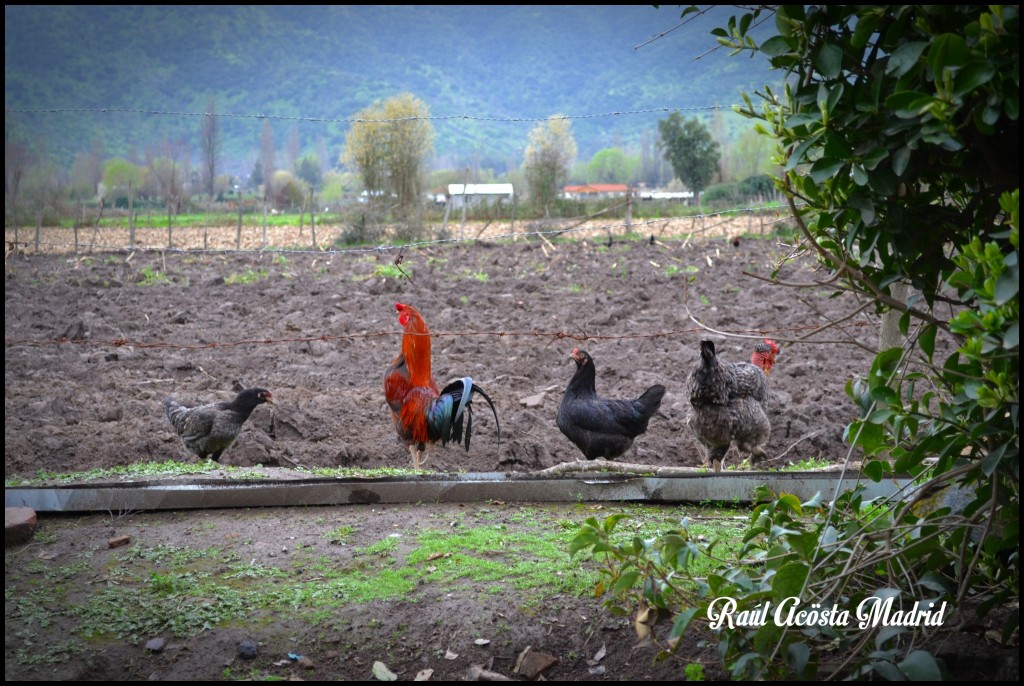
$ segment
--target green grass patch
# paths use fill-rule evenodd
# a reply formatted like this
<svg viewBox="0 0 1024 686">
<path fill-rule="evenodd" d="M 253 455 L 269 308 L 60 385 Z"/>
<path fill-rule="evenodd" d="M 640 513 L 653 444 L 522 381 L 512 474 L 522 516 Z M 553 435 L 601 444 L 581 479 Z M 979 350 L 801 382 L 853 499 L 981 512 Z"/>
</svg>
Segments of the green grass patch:
<svg viewBox="0 0 1024 686">
<path fill-rule="evenodd" d="M 391 263 L 379 265 L 373 270 L 373 276 L 381 278 L 389 278 L 394 279 L 405 278 L 405 275 L 412 274 L 408 264 L 402 267 Z"/>
<path fill-rule="evenodd" d="M 140 641 L 156 635 L 195 636 L 216 626 L 271 623 L 282 611 L 320 627 L 336 621 L 338 608 L 377 601 L 419 602 L 448 592 L 493 596 L 512 590 L 522 607 L 539 607 L 554 593 L 589 596 L 599 581 L 597 556 L 567 552 L 579 525 L 598 508 L 582 503 L 574 506 L 484 506 L 421 520 L 424 529 L 409 529 L 357 547 L 326 547 L 323 542 L 347 542 L 356 536 L 358 528 L 329 517 L 310 517 L 307 523 L 314 542 L 295 544 L 293 554 L 254 559 L 251 538 L 217 538 L 198 521 L 191 528 L 197 541 L 216 541 L 211 546 L 145 545 L 144 540 L 157 540 L 142 521 L 144 532 L 131 547 L 102 555 L 90 550 L 56 567 L 40 561 L 4 586 L 9 619 L 24 632 L 42 632 L 60 616 L 74 621 L 67 631 L 79 639 Z M 629 517 L 616 532 L 617 540 L 645 539 L 686 526 L 692 536 L 727 537 L 738 547 L 747 515 L 737 510 L 628 505 L 621 508 Z M 47 660 L 73 654 L 78 643 L 70 641 L 67 646 L 47 651 Z M 72 525 L 53 524 L 58 541 L 75 531 Z"/>
<path fill-rule="evenodd" d="M 789 464 L 779 469 L 779 471 L 804 471 L 822 469 L 832 466 L 832 463 L 826 460 L 815 457 L 811 457 Z"/>
<path fill-rule="evenodd" d="M 386 556 L 398 550 L 398 538 L 395 536 L 390 536 L 373 544 L 357 549 L 356 553 L 362 555 L 371 555 Z"/>
<path fill-rule="evenodd" d="M 19 664 L 39 666 L 59 664 L 67 661 L 84 652 L 85 648 L 81 643 L 73 640 L 65 640 L 56 642 L 42 641 L 30 648 L 20 648 L 16 651 L 15 658 Z"/>
<path fill-rule="evenodd" d="M 165 274 L 155 269 L 149 265 L 144 265 L 139 272 L 139 276 L 138 285 L 144 287 L 169 284 L 173 283 L 171 279 Z"/>
<path fill-rule="evenodd" d="M 429 474 L 434 473 L 427 470 L 417 470 L 410 468 L 393 468 L 387 467 L 375 468 L 322 467 L 320 468 L 305 468 L 297 470 L 318 476 L 342 478 L 382 478 L 411 476 Z"/>
<path fill-rule="evenodd" d="M 348 525 L 344 525 L 325 533 L 324 537 L 332 543 L 339 544 L 344 544 L 352 535 L 355 531 L 354 527 Z"/>
<path fill-rule="evenodd" d="M 259 594 L 243 592 L 208 580 L 199 580 L 192 576 L 168 574 L 156 576 L 147 584 L 133 588 L 123 587 L 102 589 L 95 595 L 91 596 L 86 604 L 72 608 L 70 613 L 82 620 L 77 631 L 86 638 L 95 638 L 113 636 L 135 642 L 156 635 L 168 632 L 177 637 L 193 636 L 216 625 L 248 616 L 254 608 L 253 599 Z"/>
<path fill-rule="evenodd" d="M 681 266 L 672 264 L 674 265 L 669 265 L 665 268 L 664 272 L 666 276 L 671 277 L 680 274 L 693 274 L 697 273 L 701 270 L 694 265 L 685 265 Z"/>
<path fill-rule="evenodd" d="M 232 274 L 225 278 L 225 284 L 231 285 L 242 284 L 249 284 L 254 283 L 266 278 L 268 274 L 267 270 L 263 269 L 253 269 L 251 268 L 243 272 Z"/>
<path fill-rule="evenodd" d="M 159 477 L 187 476 L 218 471 L 223 473 L 225 478 L 242 480 L 270 478 L 268 474 L 256 468 L 221 465 L 210 461 L 190 463 L 180 462 L 172 459 L 162 462 L 150 462 L 84 471 L 61 473 L 40 470 L 32 477 L 13 476 L 5 480 L 5 487 L 23 487 L 84 481 L 109 480 L 138 480 Z M 325 467 L 308 469 L 302 468 L 294 471 L 315 476 L 342 478 L 389 478 L 433 474 L 428 470 L 417 470 L 409 468 L 366 468 Z"/>
<path fill-rule="evenodd" d="M 211 461 L 195 463 L 185 463 L 174 460 L 168 460 L 164 462 L 150 462 L 77 472 L 58 473 L 39 470 L 34 478 L 13 478 L 5 481 L 5 487 L 30 486 L 71 482 L 118 479 L 123 480 L 144 479 L 159 476 L 179 476 L 205 473 L 217 470 L 225 470 L 229 473 L 241 471 L 242 468 L 219 465 Z"/>
</svg>

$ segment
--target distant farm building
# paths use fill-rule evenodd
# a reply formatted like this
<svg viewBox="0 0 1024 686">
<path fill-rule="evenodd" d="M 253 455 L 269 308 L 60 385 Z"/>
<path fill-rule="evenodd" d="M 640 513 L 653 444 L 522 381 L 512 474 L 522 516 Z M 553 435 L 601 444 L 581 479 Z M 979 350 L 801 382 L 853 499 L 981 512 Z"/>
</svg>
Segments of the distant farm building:
<svg viewBox="0 0 1024 686">
<path fill-rule="evenodd" d="M 638 194 L 641 201 L 654 201 L 675 203 L 689 205 L 694 201 L 694 195 L 692 191 L 674 192 L 653 190 L 649 191 L 645 190 Z"/>
<path fill-rule="evenodd" d="M 450 201 L 452 208 L 473 207 L 483 205 L 494 205 L 504 200 L 511 202 L 513 198 L 513 185 L 508 183 L 494 183 L 492 184 L 448 184 L 447 197 L 440 194 L 435 195 L 435 201 L 439 203 Z"/>
<path fill-rule="evenodd" d="M 622 184 L 588 184 L 582 185 L 565 186 L 563 189 L 563 194 L 566 199 L 573 200 L 583 200 L 602 199 L 620 197 L 625 197 L 629 194 L 630 190 L 629 186 Z"/>
<path fill-rule="evenodd" d="M 384 197 L 387 193 L 383 190 L 363 190 L 358 197 L 358 202 L 362 204 L 366 204 L 372 199 L 378 200 Z M 397 197 L 392 192 L 391 197 Z"/>
</svg>

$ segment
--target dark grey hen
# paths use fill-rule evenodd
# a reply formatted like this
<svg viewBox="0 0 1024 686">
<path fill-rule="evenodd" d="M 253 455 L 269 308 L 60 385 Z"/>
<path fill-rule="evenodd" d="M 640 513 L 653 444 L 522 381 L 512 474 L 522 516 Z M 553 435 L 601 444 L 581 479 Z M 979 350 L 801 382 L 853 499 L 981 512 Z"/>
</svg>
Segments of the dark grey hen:
<svg viewBox="0 0 1024 686">
<path fill-rule="evenodd" d="M 660 385 L 652 386 L 636 400 L 623 400 L 603 398 L 596 393 L 595 380 L 596 374 L 593 359 L 588 353 L 577 348 L 572 351 L 570 358 L 574 360 L 577 368 L 565 391 L 557 415 L 557 425 L 564 435 L 577 446 L 588 460 L 601 458 L 613 459 L 621 456 L 631 447 L 635 438 L 647 430 L 650 418 L 659 408 L 666 389 Z"/>
<path fill-rule="evenodd" d="M 690 394 L 691 412 L 687 423 L 694 435 L 705 448 L 707 461 L 716 472 L 721 470 L 723 459 L 733 443 L 741 453 L 749 454 L 752 461 L 766 457 L 764 447 L 770 436 L 770 424 L 766 411 L 769 401 L 768 374 L 771 370 L 778 349 L 774 342 L 767 339 L 755 347 L 751 362 L 731 363 L 718 358 L 714 343 L 708 340 L 701 341 L 701 359 L 690 379 Z"/>
<path fill-rule="evenodd" d="M 209 458 L 216 462 L 220 460 L 222 453 L 230 447 L 255 408 L 264 403 L 274 403 L 271 391 L 261 388 L 249 388 L 239 393 L 233 400 L 211 403 L 188 408 L 169 397 L 162 400 L 167 417 L 186 447 L 201 459 Z"/>
</svg>

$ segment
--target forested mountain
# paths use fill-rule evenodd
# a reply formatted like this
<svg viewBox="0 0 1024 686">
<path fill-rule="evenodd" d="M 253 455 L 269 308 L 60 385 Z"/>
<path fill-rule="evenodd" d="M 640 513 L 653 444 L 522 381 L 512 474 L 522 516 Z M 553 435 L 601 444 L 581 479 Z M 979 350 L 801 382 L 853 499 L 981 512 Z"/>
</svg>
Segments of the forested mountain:
<svg viewBox="0 0 1024 686">
<path fill-rule="evenodd" d="M 351 117 L 375 100 L 408 91 L 426 103 L 434 120 L 436 166 L 453 167 L 470 163 L 503 171 L 520 163 L 530 128 L 551 114 L 571 114 L 581 159 L 612 145 L 630 146 L 656 134 L 656 121 L 678 107 L 688 115 L 710 117 L 713 106 L 728 106 L 776 79 L 764 63 L 718 51 L 708 29 L 726 22 L 731 6 L 718 7 L 660 38 L 638 47 L 681 23 L 679 6 L 287 6 L 5 6 L 5 101 L 8 130 L 66 159 L 98 141 L 106 156 L 137 155 L 174 139 L 197 149 L 201 116 L 213 96 L 219 114 L 222 122 L 224 166 L 240 172 L 260 146 L 261 114 L 270 116 L 277 148 L 296 136 L 303 152 L 325 152 L 335 165 Z M 144 113 L 76 111 L 138 109 Z M 590 116 L 653 109 L 652 113 Z"/>
</svg>

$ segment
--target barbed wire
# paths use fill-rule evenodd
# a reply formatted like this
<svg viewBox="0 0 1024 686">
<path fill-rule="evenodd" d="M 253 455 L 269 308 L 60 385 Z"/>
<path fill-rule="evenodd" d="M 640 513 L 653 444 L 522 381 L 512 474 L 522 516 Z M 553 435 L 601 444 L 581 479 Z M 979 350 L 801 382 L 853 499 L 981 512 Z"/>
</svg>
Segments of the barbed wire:
<svg viewBox="0 0 1024 686">
<path fill-rule="evenodd" d="M 737 208 L 710 213 L 679 217 L 633 220 L 595 226 L 580 226 L 529 231 L 519 231 L 490 235 L 484 239 L 479 237 L 450 237 L 399 244 L 382 244 L 364 247 L 309 249 L 271 247 L 255 248 L 183 248 L 163 246 L 115 245 L 92 243 L 64 243 L 28 240 L 5 240 L 10 250 L 20 246 L 46 246 L 50 248 L 73 248 L 77 250 L 94 250 L 202 254 L 259 254 L 264 253 L 298 255 L 306 254 L 322 256 L 327 255 L 365 254 L 418 249 L 437 245 L 454 244 L 484 240 L 492 241 L 538 237 L 555 237 L 586 232 L 611 233 L 624 228 L 639 234 L 638 227 L 642 227 L 644 234 L 651 226 L 689 219 L 694 222 L 734 214 L 768 212 L 785 212 L 787 214 L 762 222 L 769 226 L 790 219 L 787 208 L 765 206 L 757 208 Z M 727 220 L 688 233 L 706 233 L 726 223 Z M 167 227 L 136 227 L 136 231 L 148 228 L 164 231 Z M 577 221 L 578 217 L 561 219 L 566 222 Z M 183 230 L 197 227 L 174 227 Z"/>
<path fill-rule="evenodd" d="M 322 342 L 403 336 L 405 332 L 401 330 L 347 334 L 323 334 L 315 336 L 279 338 L 246 339 L 235 341 L 196 343 L 146 342 L 122 338 L 103 340 L 61 337 L 53 339 L 5 339 L 5 347 L 39 347 L 65 345 L 142 349 L 166 349 L 197 350 L 238 347 L 243 346 Z M 486 337 L 503 338 L 510 337 L 549 338 L 551 342 L 568 339 L 576 342 L 667 338 L 698 333 L 707 333 L 707 327 L 696 326 L 689 328 L 644 333 L 622 334 L 590 334 L 579 328 L 574 332 L 562 331 L 484 331 L 432 332 L 428 334 L 410 334 L 429 336 L 433 338 L 458 337 Z M 789 333 L 793 333 L 822 328 L 819 323 L 798 326 L 769 329 L 743 329 L 713 332 L 723 335 L 739 337 L 762 336 L 766 337 Z M 876 325 L 866 321 L 851 321 L 842 325 L 856 328 Z"/>
<path fill-rule="evenodd" d="M 710 105 L 687 107 L 662 107 L 573 115 L 562 114 L 539 117 L 491 117 L 467 114 L 416 116 L 380 119 L 355 117 L 338 117 L 283 115 L 260 113 L 232 113 L 181 111 L 110 107 L 88 108 L 55 107 L 51 108 L 5 108 L 5 114 L 60 114 L 64 113 L 119 114 L 133 114 L 186 117 L 206 117 L 298 121 L 317 123 L 389 123 L 420 120 L 433 121 L 449 121 L 456 120 L 507 123 L 526 123 L 547 121 L 551 119 L 566 120 L 576 120 L 660 113 L 729 110 L 734 106 Z"/>
</svg>

